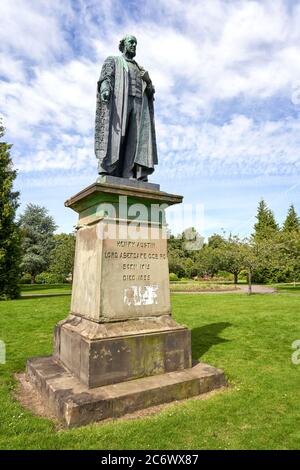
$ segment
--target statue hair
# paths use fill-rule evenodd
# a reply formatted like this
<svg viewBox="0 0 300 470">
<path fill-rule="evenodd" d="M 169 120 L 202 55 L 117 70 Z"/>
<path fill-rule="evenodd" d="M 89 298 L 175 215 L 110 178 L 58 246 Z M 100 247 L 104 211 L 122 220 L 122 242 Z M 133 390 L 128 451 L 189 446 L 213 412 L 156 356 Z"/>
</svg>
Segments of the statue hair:
<svg viewBox="0 0 300 470">
<path fill-rule="evenodd" d="M 123 54 L 125 47 L 125 40 L 129 37 L 134 37 L 136 40 L 135 36 L 129 35 L 129 34 L 125 36 L 120 40 L 119 45 L 119 49 Z"/>
</svg>

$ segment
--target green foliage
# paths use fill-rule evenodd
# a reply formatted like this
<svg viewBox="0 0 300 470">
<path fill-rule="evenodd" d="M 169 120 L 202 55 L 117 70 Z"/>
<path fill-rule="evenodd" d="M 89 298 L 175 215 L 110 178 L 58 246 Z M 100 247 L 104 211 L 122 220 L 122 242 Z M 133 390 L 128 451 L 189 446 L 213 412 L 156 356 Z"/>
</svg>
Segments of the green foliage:
<svg viewBox="0 0 300 470">
<path fill-rule="evenodd" d="M 208 241 L 208 245 L 209 247 L 214 249 L 215 248 L 219 248 L 223 246 L 225 242 L 224 237 L 218 234 L 213 234 L 213 235 L 209 237 Z"/>
<path fill-rule="evenodd" d="M 185 264 L 184 261 L 186 257 L 185 252 L 183 246 L 183 241 L 182 237 L 177 237 L 171 236 L 168 242 L 168 251 L 169 267 L 169 271 L 177 275 L 178 279 L 186 276 Z"/>
<path fill-rule="evenodd" d="M 242 268 L 247 270 L 248 277 L 249 295 L 252 291 L 253 273 L 257 270 L 262 270 L 269 266 L 272 260 L 273 247 L 267 239 L 255 239 L 253 236 L 249 239 L 244 239 L 240 246 L 242 262 Z"/>
<path fill-rule="evenodd" d="M 276 267 L 280 270 L 284 269 L 285 276 L 284 281 L 289 281 L 287 280 L 295 281 L 300 279 L 300 231 L 295 230 L 291 231 L 284 231 L 277 236 L 277 248 L 276 253 L 277 265 Z M 282 282 L 282 278 L 278 279 L 280 280 L 274 279 L 278 282 Z"/>
<path fill-rule="evenodd" d="M 182 234 L 176 237 L 171 235 L 168 243 L 169 271 L 175 273 L 179 278 L 186 277 L 190 278 L 197 275 L 197 270 L 196 261 L 199 253 L 203 245 L 203 237 L 201 237 L 193 227 L 189 227 Z"/>
<path fill-rule="evenodd" d="M 21 266 L 23 271 L 31 274 L 33 284 L 35 281 L 35 276 L 43 271 L 47 271 L 50 263 L 51 252 L 55 244 L 53 236 L 56 226 L 53 218 L 48 213 L 47 209 L 34 204 L 28 204 L 24 212 L 20 218 L 20 224 L 22 232 L 22 246 L 23 256 Z"/>
<path fill-rule="evenodd" d="M 21 284 L 31 284 L 31 275 L 28 273 L 24 273 L 21 278 L 20 281 Z"/>
<path fill-rule="evenodd" d="M 268 207 L 265 201 L 262 199 L 259 203 L 258 210 L 256 215 L 257 221 L 254 227 L 255 231 L 254 235 L 256 239 L 266 239 L 271 236 L 272 237 L 279 229 L 278 224 L 277 224 L 273 213 Z"/>
<path fill-rule="evenodd" d="M 202 277 L 207 277 L 207 276 L 211 277 L 217 274 L 219 270 L 220 266 L 220 260 L 218 254 L 216 250 L 210 246 L 205 246 L 197 252 L 195 261 L 196 275 Z"/>
<path fill-rule="evenodd" d="M 299 232 L 300 230 L 300 219 L 297 214 L 293 205 L 291 205 L 288 210 L 287 216 L 283 225 L 283 231 L 288 233 L 294 231 Z"/>
<path fill-rule="evenodd" d="M 54 237 L 55 244 L 52 252 L 51 252 L 49 272 L 53 275 L 58 279 L 54 282 L 65 282 L 68 277 L 72 276 L 74 263 L 75 249 L 75 234 L 62 234 L 56 235 Z"/>
<path fill-rule="evenodd" d="M 61 277 L 56 275 L 56 274 L 48 272 L 43 272 L 35 276 L 35 282 L 38 284 L 57 284 L 61 282 L 61 280 L 60 282 Z"/>
<path fill-rule="evenodd" d="M 236 236 L 230 235 L 227 240 L 223 239 L 222 242 L 218 244 L 215 250 L 215 254 L 219 260 L 219 268 L 233 274 L 234 278 L 234 283 L 237 284 L 238 280 L 238 276 L 244 267 L 244 262 L 242 248 L 240 239 Z"/>
<path fill-rule="evenodd" d="M 214 276 L 214 280 L 219 281 L 217 282 L 222 281 L 231 282 L 232 280 L 232 273 L 231 273 L 227 271 L 219 270 L 215 277 Z"/>
<path fill-rule="evenodd" d="M 170 271 L 180 278 L 186 277 L 190 278 L 195 277 L 208 279 L 218 275 L 221 270 L 233 275 L 235 284 L 237 284 L 240 273 L 244 271 L 243 275 L 244 279 L 246 271 L 249 284 L 253 282 L 260 283 L 297 281 L 300 277 L 300 244 L 299 240 L 300 234 L 300 222 L 293 205 L 289 208 L 287 217 L 282 230 L 278 227 L 273 213 L 267 206 L 264 200 L 260 200 L 257 215 L 257 222 L 255 226 L 255 233 L 249 239 L 243 240 L 236 236 L 230 235 L 227 239 L 224 235 L 213 234 L 206 245 L 202 243 L 199 249 L 193 249 L 195 244 L 191 238 L 200 239 L 195 229 L 186 229 L 180 237 L 171 236 L 168 243 L 168 251 Z"/>
<path fill-rule="evenodd" d="M 171 272 L 169 275 L 169 280 L 172 281 L 178 281 L 179 279 L 177 275 L 175 273 Z"/>
<path fill-rule="evenodd" d="M 16 210 L 18 206 L 19 193 L 13 190 L 13 183 L 16 177 L 16 172 L 13 168 L 10 152 L 11 145 L 1 141 L 0 144 L 0 300 L 18 298 L 20 290 L 19 288 L 20 264 L 20 234 L 19 229 L 15 221 Z M 0 138 L 4 137 L 4 129 L 0 120 Z"/>
</svg>

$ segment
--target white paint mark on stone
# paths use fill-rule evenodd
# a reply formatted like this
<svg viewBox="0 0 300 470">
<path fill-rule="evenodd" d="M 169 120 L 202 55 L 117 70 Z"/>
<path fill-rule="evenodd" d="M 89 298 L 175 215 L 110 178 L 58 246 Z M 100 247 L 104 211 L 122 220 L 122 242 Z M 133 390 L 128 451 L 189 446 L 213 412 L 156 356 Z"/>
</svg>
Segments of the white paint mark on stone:
<svg viewBox="0 0 300 470">
<path fill-rule="evenodd" d="M 134 306 L 149 305 L 158 304 L 158 296 L 157 292 L 158 290 L 158 285 L 148 285 L 144 286 L 132 286 L 124 289 L 124 303 L 129 306 Z"/>
</svg>

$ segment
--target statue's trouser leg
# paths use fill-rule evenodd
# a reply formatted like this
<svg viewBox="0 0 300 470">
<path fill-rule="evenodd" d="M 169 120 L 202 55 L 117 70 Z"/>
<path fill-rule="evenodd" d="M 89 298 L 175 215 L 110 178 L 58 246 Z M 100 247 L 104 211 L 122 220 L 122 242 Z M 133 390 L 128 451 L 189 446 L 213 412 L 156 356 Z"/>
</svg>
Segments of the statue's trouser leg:
<svg viewBox="0 0 300 470">
<path fill-rule="evenodd" d="M 112 176 L 117 176 L 118 165 L 118 161 L 114 164 L 109 165 L 105 165 L 105 162 L 103 161 L 99 161 L 98 168 L 98 173 L 101 175 L 106 175 L 108 174 Z"/>
<path fill-rule="evenodd" d="M 135 177 L 134 170 L 134 163 L 136 151 L 138 131 L 140 123 L 142 103 L 141 99 L 129 95 L 128 102 L 127 125 L 126 139 L 123 163 L 122 177 L 129 178 Z"/>
</svg>

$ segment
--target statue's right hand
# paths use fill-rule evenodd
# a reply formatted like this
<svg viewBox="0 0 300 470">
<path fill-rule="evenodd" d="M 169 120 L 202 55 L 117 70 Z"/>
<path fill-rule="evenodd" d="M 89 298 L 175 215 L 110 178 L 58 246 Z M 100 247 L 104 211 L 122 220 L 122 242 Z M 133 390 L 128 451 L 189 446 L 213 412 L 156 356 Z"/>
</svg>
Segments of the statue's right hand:
<svg viewBox="0 0 300 470">
<path fill-rule="evenodd" d="M 104 102 L 108 102 L 110 97 L 110 93 L 109 90 L 105 90 L 101 92 L 101 100 Z"/>
</svg>

